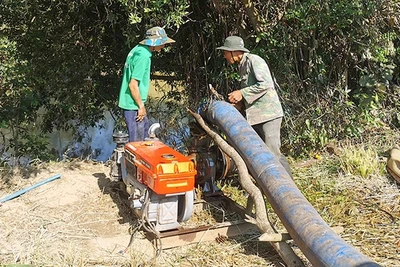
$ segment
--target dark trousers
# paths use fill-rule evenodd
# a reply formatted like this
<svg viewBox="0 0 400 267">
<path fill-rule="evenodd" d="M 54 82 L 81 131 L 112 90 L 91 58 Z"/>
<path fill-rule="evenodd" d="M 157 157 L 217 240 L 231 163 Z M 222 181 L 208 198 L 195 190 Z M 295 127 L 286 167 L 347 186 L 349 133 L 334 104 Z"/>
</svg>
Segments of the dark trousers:
<svg viewBox="0 0 400 267">
<path fill-rule="evenodd" d="M 253 128 L 265 143 L 269 149 L 271 153 L 275 155 L 275 156 L 291 177 L 292 175 L 289 164 L 285 156 L 281 153 L 280 149 L 281 145 L 280 132 L 282 120 L 282 117 L 276 119 L 255 125 L 252 126 Z"/>
<path fill-rule="evenodd" d="M 138 110 L 124 110 L 124 116 L 126 124 L 128 129 L 129 139 L 130 142 L 135 141 L 142 141 L 146 138 L 148 137 L 149 123 L 147 116 L 145 116 L 143 120 L 140 122 L 135 120 L 138 114 Z"/>
</svg>

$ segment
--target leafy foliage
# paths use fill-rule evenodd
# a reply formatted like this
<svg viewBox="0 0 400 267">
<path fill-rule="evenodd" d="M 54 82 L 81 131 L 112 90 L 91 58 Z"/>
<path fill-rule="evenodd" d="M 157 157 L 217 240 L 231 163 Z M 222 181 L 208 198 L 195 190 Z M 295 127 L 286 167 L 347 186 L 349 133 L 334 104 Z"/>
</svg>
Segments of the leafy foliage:
<svg viewBox="0 0 400 267">
<path fill-rule="evenodd" d="M 99 1 L 64 2 L 46 1 L 30 1 L 22 5 L 12 1 L 2 1 L 2 8 L 9 8 L 9 12 L 4 14 L 5 31 L 10 39 L 15 42 L 18 53 L 18 57 L 26 63 L 24 74 L 26 81 L 25 85 L 26 91 L 31 91 L 34 96 L 33 100 L 37 106 L 45 109 L 42 126 L 44 131 L 49 132 L 55 128 L 69 128 L 71 120 L 81 123 L 92 123 L 101 117 L 102 111 L 106 106 L 113 106 L 116 97 L 117 79 L 120 67 L 115 62 L 122 61 L 124 56 L 121 51 L 124 45 L 122 40 L 123 33 L 119 25 L 121 16 L 117 12 L 120 7 L 115 3 Z M 35 114 L 38 109 L 33 107 L 30 111 Z"/>
<path fill-rule="evenodd" d="M 4 0 L 0 2 L 1 34 L 1 126 L 14 131 L 12 142 L 16 143 L 19 138 L 16 129 L 25 129 L 35 121 L 43 133 L 72 128 L 76 125 L 94 125 L 103 115 L 104 110 L 111 110 L 118 115 L 116 102 L 119 88 L 122 65 L 128 51 L 142 39 L 146 28 L 162 25 L 176 42 L 153 58 L 153 73 L 166 80 L 173 89 L 168 95 L 178 103 L 187 100 L 187 106 L 195 110 L 203 98 L 209 95 L 208 85 L 211 84 L 223 95 L 238 87 L 235 68 L 226 65 L 221 53 L 216 49 L 228 35 L 236 34 L 244 37 L 247 48 L 265 58 L 281 87 L 279 91 L 286 114 L 283 136 L 284 151 L 294 156 L 306 155 L 309 150 L 318 150 L 330 141 L 349 137 L 360 138 L 373 127 L 396 127 L 400 126 L 399 101 L 400 10 L 398 1 L 327 1 L 277 1 L 273 3 L 256 0 L 229 1 L 225 0 L 175 0 L 137 1 L 117 0 L 74 1 L 60 2 L 49 0 L 20 1 Z"/>
<path fill-rule="evenodd" d="M 398 124 L 397 115 L 392 108 L 397 104 L 393 100 L 399 77 L 396 47 L 399 43 L 400 25 L 398 19 L 398 3 L 394 1 L 341 1 L 333 3 L 326 1 L 304 1 L 291 3 L 281 21 L 267 35 L 261 36 L 260 42 L 266 45 L 258 47 L 257 52 L 270 55 L 269 61 L 283 89 L 281 93 L 286 108 L 287 118 L 291 123 L 287 125 L 285 143 L 286 149 L 298 155 L 311 148 L 316 149 L 323 147 L 329 139 L 340 139 L 346 137 L 360 138 L 367 129 L 384 125 L 394 126 Z"/>
</svg>

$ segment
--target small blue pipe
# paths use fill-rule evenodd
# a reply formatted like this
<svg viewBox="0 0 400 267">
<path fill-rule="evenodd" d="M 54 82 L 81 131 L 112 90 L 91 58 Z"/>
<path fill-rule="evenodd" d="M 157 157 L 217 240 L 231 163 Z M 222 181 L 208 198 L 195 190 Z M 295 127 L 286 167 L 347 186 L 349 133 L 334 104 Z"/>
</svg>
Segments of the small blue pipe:
<svg viewBox="0 0 400 267">
<path fill-rule="evenodd" d="M 35 188 L 40 186 L 57 179 L 61 177 L 61 174 L 58 174 L 56 175 L 38 183 L 33 185 L 29 187 L 18 191 L 2 199 L 0 199 L 0 203 L 2 203 L 17 197 Z"/>
<path fill-rule="evenodd" d="M 310 262 L 315 266 L 342 267 L 372 267 L 379 266 L 346 242 L 330 228 L 299 190 L 287 172 L 275 157 L 269 150 L 266 145 L 241 114 L 230 103 L 219 101 L 213 101 L 208 107 L 206 114 L 207 119 L 219 127 L 219 128 L 226 136 L 229 142 L 238 152 L 246 163 L 250 173 L 254 177 L 276 213 L 295 242 Z"/>
</svg>

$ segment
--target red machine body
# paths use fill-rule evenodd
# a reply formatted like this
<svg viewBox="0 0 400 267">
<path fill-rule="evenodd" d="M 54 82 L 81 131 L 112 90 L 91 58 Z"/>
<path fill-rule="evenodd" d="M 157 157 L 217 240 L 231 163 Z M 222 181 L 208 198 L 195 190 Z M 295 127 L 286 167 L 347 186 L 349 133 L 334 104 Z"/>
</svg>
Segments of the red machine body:
<svg viewBox="0 0 400 267">
<path fill-rule="evenodd" d="M 166 145 L 160 141 L 156 140 L 148 141 L 130 142 L 125 145 L 125 155 L 126 165 L 133 164 L 137 167 L 137 172 L 136 177 L 138 181 L 151 189 L 158 194 L 172 194 L 190 191 L 194 189 L 196 170 L 194 164 L 194 162 L 182 154 Z"/>
</svg>

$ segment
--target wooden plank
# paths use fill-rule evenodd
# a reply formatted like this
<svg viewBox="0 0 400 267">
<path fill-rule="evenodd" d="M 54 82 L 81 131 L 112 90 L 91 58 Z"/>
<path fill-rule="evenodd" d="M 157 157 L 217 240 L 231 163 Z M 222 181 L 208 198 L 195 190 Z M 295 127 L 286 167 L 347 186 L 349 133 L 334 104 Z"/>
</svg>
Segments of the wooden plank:
<svg viewBox="0 0 400 267">
<path fill-rule="evenodd" d="M 243 221 L 235 223 L 231 222 L 219 223 L 213 226 L 201 227 L 190 229 L 177 230 L 166 232 L 161 233 L 160 236 L 163 249 L 166 249 L 190 244 L 199 243 L 205 241 L 209 241 L 216 240 L 219 236 L 230 237 L 238 236 L 239 235 L 258 231 L 258 228 L 254 225 Z"/>
</svg>

